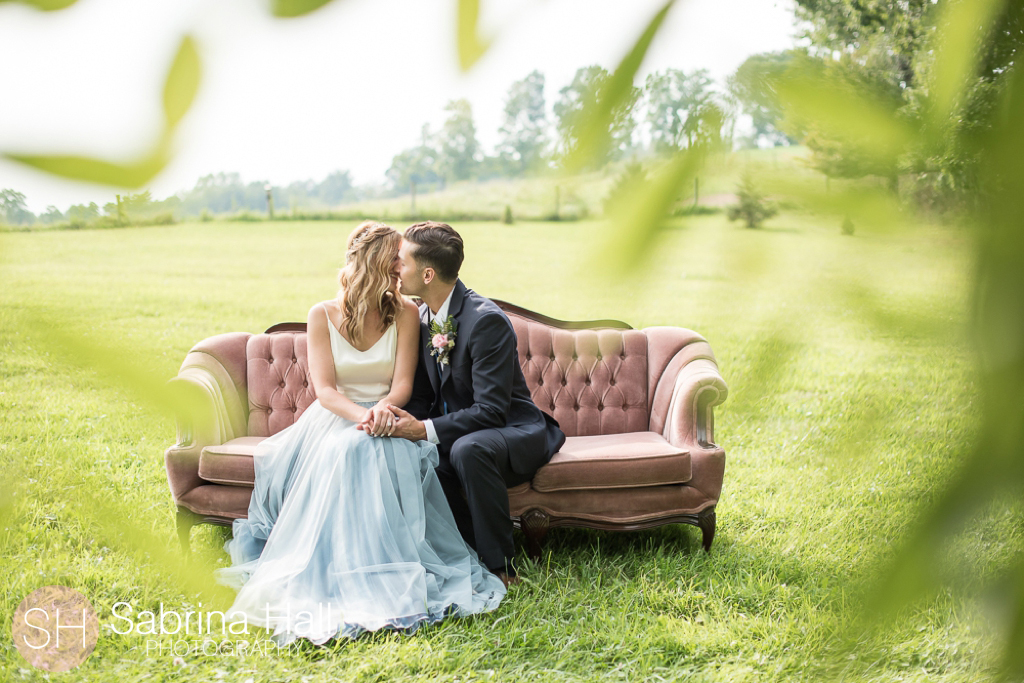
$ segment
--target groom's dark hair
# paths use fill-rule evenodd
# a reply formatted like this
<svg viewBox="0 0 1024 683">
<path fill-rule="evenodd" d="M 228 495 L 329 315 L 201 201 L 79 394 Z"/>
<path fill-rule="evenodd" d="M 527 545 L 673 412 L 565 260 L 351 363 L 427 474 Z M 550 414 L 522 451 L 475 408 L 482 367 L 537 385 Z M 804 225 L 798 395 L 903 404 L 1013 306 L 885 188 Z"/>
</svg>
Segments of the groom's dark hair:
<svg viewBox="0 0 1024 683">
<path fill-rule="evenodd" d="M 453 282 L 457 279 L 464 257 L 464 249 L 462 237 L 448 224 L 432 221 L 427 221 L 412 225 L 404 231 L 404 239 L 416 244 L 415 258 L 418 263 L 434 268 L 439 278 L 445 282 Z"/>
</svg>

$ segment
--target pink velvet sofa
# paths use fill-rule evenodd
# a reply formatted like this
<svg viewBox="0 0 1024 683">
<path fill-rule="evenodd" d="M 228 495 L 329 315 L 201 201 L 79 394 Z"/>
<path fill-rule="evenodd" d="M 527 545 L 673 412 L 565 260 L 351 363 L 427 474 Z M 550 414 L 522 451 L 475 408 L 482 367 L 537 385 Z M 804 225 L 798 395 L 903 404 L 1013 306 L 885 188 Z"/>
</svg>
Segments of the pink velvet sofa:
<svg viewBox="0 0 1024 683">
<path fill-rule="evenodd" d="M 715 532 L 716 508 L 723 484 L 725 453 L 713 440 L 713 408 L 726 399 L 727 390 L 707 341 L 693 331 L 674 327 L 652 327 L 637 331 L 618 321 L 562 322 L 498 301 L 514 323 L 520 362 L 537 406 L 555 416 L 568 438 L 564 448 L 528 482 L 509 490 L 512 519 L 525 535 L 530 556 L 537 558 L 549 527 L 572 526 L 612 530 L 637 530 L 670 523 L 689 523 L 701 529 L 703 549 L 710 550 Z M 199 402 L 193 415 L 179 417 L 177 443 L 166 450 L 165 461 L 182 547 L 188 552 L 190 528 L 197 523 L 227 524 L 246 516 L 254 479 L 253 450 L 261 440 L 292 424 L 316 398 L 308 377 L 304 323 L 283 323 L 256 335 L 240 332 L 217 335 L 198 343 L 187 355 L 174 382 L 187 383 Z"/>
</svg>

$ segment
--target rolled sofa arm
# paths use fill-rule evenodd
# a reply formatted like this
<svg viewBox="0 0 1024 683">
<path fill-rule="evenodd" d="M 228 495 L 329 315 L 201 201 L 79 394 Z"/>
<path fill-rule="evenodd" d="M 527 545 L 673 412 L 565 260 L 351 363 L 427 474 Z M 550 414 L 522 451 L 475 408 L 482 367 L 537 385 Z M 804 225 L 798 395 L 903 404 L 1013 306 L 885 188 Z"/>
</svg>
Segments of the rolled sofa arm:
<svg viewBox="0 0 1024 683">
<path fill-rule="evenodd" d="M 714 443 L 714 425 L 713 408 L 724 401 L 728 394 L 728 388 L 719 371 L 710 347 L 704 339 L 698 337 L 689 341 L 678 350 L 667 364 L 655 387 L 652 404 L 650 429 L 661 434 L 672 444 L 686 449 L 690 452 L 692 473 L 691 484 L 715 502 L 719 498 L 724 477 L 725 451 Z"/>
<path fill-rule="evenodd" d="M 185 359 L 177 376 L 169 381 L 187 395 L 190 411 L 177 415 L 177 441 L 165 453 L 165 466 L 172 495 L 176 503 L 184 495 L 204 482 L 198 475 L 200 453 L 207 446 L 222 443 L 247 434 L 248 406 L 244 388 L 239 388 L 226 367 L 214 356 L 204 351 L 193 349 Z"/>
</svg>

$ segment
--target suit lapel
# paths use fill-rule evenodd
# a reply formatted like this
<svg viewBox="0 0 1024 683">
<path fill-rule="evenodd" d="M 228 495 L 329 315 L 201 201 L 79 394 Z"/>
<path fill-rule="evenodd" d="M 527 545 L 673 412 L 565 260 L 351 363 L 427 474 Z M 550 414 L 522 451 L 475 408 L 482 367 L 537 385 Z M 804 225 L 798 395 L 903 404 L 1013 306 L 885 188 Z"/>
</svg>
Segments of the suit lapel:
<svg viewBox="0 0 1024 683">
<path fill-rule="evenodd" d="M 426 304 L 421 304 L 420 310 L 421 326 L 421 355 L 422 361 L 425 365 L 435 396 L 439 396 L 440 380 L 438 375 L 436 359 L 430 353 L 431 348 L 430 343 L 430 335 L 428 323 L 429 317 L 429 310 Z"/>
<path fill-rule="evenodd" d="M 467 289 L 461 280 L 457 280 L 449 303 L 448 316 L 454 318 L 458 324 L 460 314 L 462 310 Z M 452 374 L 451 363 L 451 356 L 459 346 L 459 342 L 458 331 L 456 331 L 455 346 L 452 350 L 449 356 L 449 362 L 441 367 L 441 374 L 440 381 L 442 386 L 450 379 Z M 433 356 L 429 356 L 436 369 L 437 365 L 436 360 Z"/>
</svg>

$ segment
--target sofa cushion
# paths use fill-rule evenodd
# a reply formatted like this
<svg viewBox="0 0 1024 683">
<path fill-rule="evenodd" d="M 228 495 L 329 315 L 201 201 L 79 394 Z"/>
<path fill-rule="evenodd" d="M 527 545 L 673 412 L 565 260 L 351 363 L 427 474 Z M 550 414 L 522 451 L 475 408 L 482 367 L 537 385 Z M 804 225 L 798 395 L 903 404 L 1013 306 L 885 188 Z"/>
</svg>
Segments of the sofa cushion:
<svg viewBox="0 0 1024 683">
<path fill-rule="evenodd" d="M 533 490 L 543 492 L 590 489 L 630 488 L 685 483 L 691 479 L 690 452 L 674 446 L 655 432 L 633 432 L 620 434 L 568 437 L 560 451 L 554 455 L 550 462 L 538 470 L 532 481 Z"/>
<path fill-rule="evenodd" d="M 253 456 L 256 446 L 267 437 L 247 436 L 229 440 L 223 444 L 208 446 L 202 450 L 199 462 L 199 476 L 209 482 L 233 486 L 253 487 L 255 478 Z"/>
</svg>

